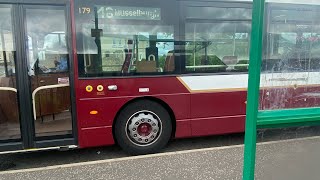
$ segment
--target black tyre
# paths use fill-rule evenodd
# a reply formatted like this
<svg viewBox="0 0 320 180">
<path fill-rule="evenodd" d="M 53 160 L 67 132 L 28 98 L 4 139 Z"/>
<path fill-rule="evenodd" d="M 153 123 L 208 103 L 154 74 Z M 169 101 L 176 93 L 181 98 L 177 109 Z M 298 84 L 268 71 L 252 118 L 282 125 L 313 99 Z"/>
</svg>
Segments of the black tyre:
<svg viewBox="0 0 320 180">
<path fill-rule="evenodd" d="M 171 137 L 172 127 L 171 119 L 169 114 L 165 108 L 159 104 L 153 101 L 147 100 L 140 100 L 132 103 L 123 109 L 120 113 L 115 123 L 115 136 L 117 143 L 121 146 L 123 150 L 130 154 L 135 155 L 153 153 L 157 152 L 166 146 Z"/>
</svg>

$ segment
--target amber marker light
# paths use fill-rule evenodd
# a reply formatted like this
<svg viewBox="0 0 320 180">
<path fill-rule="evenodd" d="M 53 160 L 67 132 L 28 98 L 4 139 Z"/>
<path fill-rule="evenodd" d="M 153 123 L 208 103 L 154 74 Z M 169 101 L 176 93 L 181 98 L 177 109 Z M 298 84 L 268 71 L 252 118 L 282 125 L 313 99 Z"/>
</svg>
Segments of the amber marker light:
<svg viewBox="0 0 320 180">
<path fill-rule="evenodd" d="M 102 90 L 103 92 L 104 88 L 102 85 L 98 85 L 97 87 L 97 91 L 101 92 Z"/>
<path fill-rule="evenodd" d="M 92 115 L 94 115 L 98 114 L 98 111 L 94 110 L 92 111 L 90 111 L 91 116 Z"/>
<path fill-rule="evenodd" d="M 92 92 L 93 91 L 93 87 L 91 85 L 87 85 L 89 86 L 86 86 L 86 91 L 88 92 Z"/>
</svg>

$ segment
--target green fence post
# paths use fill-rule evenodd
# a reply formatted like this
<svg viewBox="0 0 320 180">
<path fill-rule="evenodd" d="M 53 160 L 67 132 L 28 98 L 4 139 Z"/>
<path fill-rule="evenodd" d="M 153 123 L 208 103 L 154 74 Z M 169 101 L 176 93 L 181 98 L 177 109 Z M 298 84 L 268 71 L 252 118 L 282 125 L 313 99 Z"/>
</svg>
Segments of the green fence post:
<svg viewBox="0 0 320 180">
<path fill-rule="evenodd" d="M 249 74 L 248 88 L 247 97 L 246 122 L 245 135 L 244 162 L 243 175 L 243 180 L 254 180 L 255 165 L 256 143 L 256 139 L 258 108 L 259 100 L 260 78 L 260 71 L 262 55 L 263 37 L 263 28 L 264 10 L 265 0 L 253 0 L 252 25 L 251 44 L 250 51 Z"/>
</svg>

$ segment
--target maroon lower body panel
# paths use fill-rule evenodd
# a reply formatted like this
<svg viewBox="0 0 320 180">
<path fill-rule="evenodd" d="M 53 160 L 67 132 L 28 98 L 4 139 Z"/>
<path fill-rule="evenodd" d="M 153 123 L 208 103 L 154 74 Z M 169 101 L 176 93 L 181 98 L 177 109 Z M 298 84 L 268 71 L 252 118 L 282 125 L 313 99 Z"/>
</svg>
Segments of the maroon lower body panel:
<svg viewBox="0 0 320 180">
<path fill-rule="evenodd" d="M 106 126 L 102 127 L 98 127 L 86 128 L 81 128 L 79 132 L 79 146 L 80 148 L 91 147 L 104 146 L 108 145 L 112 145 L 115 143 L 114 140 L 112 132 L 112 127 L 110 126 Z"/>
<path fill-rule="evenodd" d="M 211 135 L 224 134 L 231 133 L 244 132 L 245 126 L 245 115 L 241 115 L 239 116 L 218 117 L 215 117 L 194 119 L 190 120 L 192 132 L 192 136 L 202 136 Z"/>
<path fill-rule="evenodd" d="M 192 136 L 191 125 L 190 120 L 177 120 L 176 123 L 176 127 L 175 138 L 181 138 L 190 137 Z"/>
</svg>

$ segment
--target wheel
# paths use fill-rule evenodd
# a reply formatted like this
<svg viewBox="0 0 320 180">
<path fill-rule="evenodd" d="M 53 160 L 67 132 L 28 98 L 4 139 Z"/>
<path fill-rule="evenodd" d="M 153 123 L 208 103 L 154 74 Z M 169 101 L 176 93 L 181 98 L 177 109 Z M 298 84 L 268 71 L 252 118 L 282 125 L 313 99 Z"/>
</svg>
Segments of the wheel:
<svg viewBox="0 0 320 180">
<path fill-rule="evenodd" d="M 143 154 L 154 153 L 158 151 L 163 148 L 167 144 L 171 137 L 172 127 L 171 119 L 169 114 L 165 108 L 159 104 L 155 102 L 148 100 L 143 100 L 134 102 L 123 109 L 120 113 L 116 121 L 115 126 L 115 137 L 118 143 L 124 151 L 132 155 L 138 155 Z"/>
</svg>

